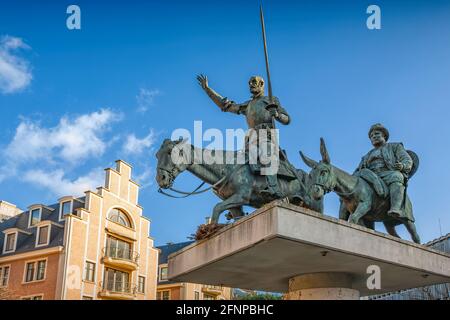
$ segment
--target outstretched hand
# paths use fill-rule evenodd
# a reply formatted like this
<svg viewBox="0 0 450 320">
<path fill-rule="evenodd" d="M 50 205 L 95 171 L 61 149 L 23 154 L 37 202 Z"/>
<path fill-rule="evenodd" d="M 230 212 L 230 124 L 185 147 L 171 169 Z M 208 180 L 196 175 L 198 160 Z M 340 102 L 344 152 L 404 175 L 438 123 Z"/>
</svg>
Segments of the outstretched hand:
<svg viewBox="0 0 450 320">
<path fill-rule="evenodd" d="M 203 89 L 207 89 L 208 87 L 208 80 L 207 76 L 206 76 L 202 74 L 201 74 L 197 76 L 197 79 L 200 85 Z"/>
</svg>

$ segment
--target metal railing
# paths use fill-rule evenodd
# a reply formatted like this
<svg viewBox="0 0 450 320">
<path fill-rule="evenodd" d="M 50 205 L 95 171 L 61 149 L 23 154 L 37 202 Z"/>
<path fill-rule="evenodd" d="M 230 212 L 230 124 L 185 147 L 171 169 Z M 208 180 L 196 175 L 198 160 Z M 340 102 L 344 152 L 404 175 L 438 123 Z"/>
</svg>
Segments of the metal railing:
<svg viewBox="0 0 450 320">
<path fill-rule="evenodd" d="M 100 282 L 100 286 L 102 287 L 103 291 L 107 291 L 111 293 L 127 294 L 132 295 L 136 294 L 137 288 L 135 284 L 131 284 L 129 281 L 123 282 L 125 281 L 103 281 L 105 282 Z"/>
<path fill-rule="evenodd" d="M 118 259 L 130 261 L 136 263 L 138 263 L 139 257 L 139 253 L 134 251 L 130 249 L 126 249 L 114 247 L 107 247 L 103 248 L 103 253 L 105 257 L 109 257 L 114 259 Z"/>
</svg>

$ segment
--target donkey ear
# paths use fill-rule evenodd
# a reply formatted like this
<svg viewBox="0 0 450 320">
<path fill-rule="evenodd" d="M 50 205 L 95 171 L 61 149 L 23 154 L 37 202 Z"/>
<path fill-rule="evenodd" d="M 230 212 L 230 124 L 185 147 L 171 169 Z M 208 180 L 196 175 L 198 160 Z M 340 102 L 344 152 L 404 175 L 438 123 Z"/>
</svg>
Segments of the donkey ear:
<svg viewBox="0 0 450 320">
<path fill-rule="evenodd" d="M 327 164 L 329 164 L 331 163 L 329 155 L 326 147 L 325 142 L 323 138 L 320 138 L 320 152 L 322 157 L 322 161 Z"/>
<path fill-rule="evenodd" d="M 306 156 L 300 151 L 300 155 L 305 164 L 309 167 L 313 169 L 318 165 L 318 162 L 315 161 Z"/>
</svg>

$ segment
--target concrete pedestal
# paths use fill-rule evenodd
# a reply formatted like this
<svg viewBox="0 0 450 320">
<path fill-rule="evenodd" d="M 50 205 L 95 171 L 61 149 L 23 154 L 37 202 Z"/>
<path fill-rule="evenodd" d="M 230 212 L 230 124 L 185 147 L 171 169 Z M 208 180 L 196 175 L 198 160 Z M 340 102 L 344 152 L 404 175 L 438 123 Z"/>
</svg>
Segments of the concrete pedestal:
<svg viewBox="0 0 450 320">
<path fill-rule="evenodd" d="M 315 273 L 302 275 L 289 279 L 289 290 L 285 297 L 286 300 L 355 300 L 359 299 L 360 295 L 359 291 L 355 289 L 352 289 L 352 275 L 347 273 L 330 272 L 328 273 Z"/>
<path fill-rule="evenodd" d="M 236 222 L 225 227 L 208 239 L 196 242 L 169 256 L 169 280 L 226 286 L 237 288 L 288 293 L 285 297 L 293 299 L 356 299 L 358 295 L 365 296 L 440 283 L 450 282 L 450 255 L 409 241 L 400 239 L 331 217 L 325 216 L 309 210 L 288 204 L 272 203 L 243 218 Z M 375 267 L 379 272 L 381 287 L 373 289 L 368 287 L 367 281 Z"/>
</svg>

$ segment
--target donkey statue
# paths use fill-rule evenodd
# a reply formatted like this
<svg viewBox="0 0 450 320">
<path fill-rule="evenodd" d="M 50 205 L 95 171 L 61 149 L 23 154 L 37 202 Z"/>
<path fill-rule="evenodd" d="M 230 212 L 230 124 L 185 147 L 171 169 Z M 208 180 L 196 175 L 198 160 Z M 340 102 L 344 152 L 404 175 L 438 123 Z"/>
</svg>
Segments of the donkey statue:
<svg viewBox="0 0 450 320">
<path fill-rule="evenodd" d="M 411 236 L 414 242 L 420 243 L 420 239 L 415 227 L 412 209 L 412 205 L 408 196 L 406 194 L 403 208 L 405 214 L 400 217 L 393 217 L 387 214 L 390 207 L 389 195 L 380 196 L 366 180 L 362 177 L 350 174 L 332 165 L 330 159 L 324 140 L 321 138 L 320 152 L 322 157 L 321 161 L 317 162 L 309 158 L 300 152 L 302 158 L 306 165 L 313 169 L 310 173 L 311 185 L 311 196 L 317 200 L 322 199 L 325 193 L 333 191 L 339 196 L 341 203 L 339 214 L 339 218 L 374 230 L 375 222 L 383 222 L 386 229 L 389 234 L 395 237 L 399 237 L 395 229 L 397 225 L 404 224 Z M 379 179 L 378 183 L 384 184 L 383 180 Z"/>
<path fill-rule="evenodd" d="M 196 194 L 212 189 L 217 196 L 223 200 L 214 207 L 210 220 L 210 224 L 218 224 L 220 214 L 229 209 L 228 219 L 240 219 L 244 214 L 242 207 L 247 205 L 255 208 L 259 208 L 275 199 L 269 197 L 262 192 L 267 186 L 265 177 L 253 173 L 248 163 L 239 164 L 238 158 L 241 151 L 227 151 L 203 149 L 197 148 L 183 140 L 172 141 L 166 138 L 156 154 L 158 162 L 156 179 L 160 188 L 167 189 L 187 195 Z M 289 202 L 298 205 L 302 205 L 318 212 L 323 212 L 323 201 L 310 198 L 306 193 L 309 177 L 306 172 L 290 167 L 296 178 L 292 179 L 279 178 L 280 189 Z M 190 193 L 180 192 L 172 188 L 174 181 L 178 175 L 185 170 L 189 171 L 203 181 L 211 185 L 208 189 L 197 191 L 199 188 Z M 208 153 L 215 157 L 215 161 L 202 161 L 198 163 L 194 160 L 196 155 L 204 155 Z M 174 161 L 178 156 L 183 157 L 183 161 Z M 161 193 L 168 195 L 160 189 Z M 174 151 L 177 156 L 173 157 Z"/>
</svg>

